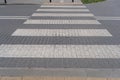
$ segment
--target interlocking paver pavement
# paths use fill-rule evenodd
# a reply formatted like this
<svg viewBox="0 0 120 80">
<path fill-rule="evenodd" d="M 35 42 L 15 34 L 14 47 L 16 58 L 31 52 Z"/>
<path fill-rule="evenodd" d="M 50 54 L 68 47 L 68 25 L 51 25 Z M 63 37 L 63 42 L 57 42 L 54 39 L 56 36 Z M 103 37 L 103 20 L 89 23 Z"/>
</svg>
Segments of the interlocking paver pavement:
<svg viewBox="0 0 120 80">
<path fill-rule="evenodd" d="M 116 33 L 108 28 L 108 26 L 103 25 L 98 21 L 96 20 L 94 15 L 82 4 L 65 4 L 61 6 L 60 4 L 60 6 L 56 4 L 44 4 L 38 9 L 36 9 L 29 19 L 23 21 L 23 24 L 14 29 L 9 32 L 4 34 L 3 31 L 0 31 L 0 38 L 1 36 L 0 43 L 0 67 L 13 68 L 13 67 L 20 68 L 18 67 L 29 68 L 101 68 L 99 69 L 104 68 L 106 69 L 111 68 L 120 68 L 120 44 L 119 46 L 120 41 L 116 35 Z M 90 74 L 92 75 L 92 71 Z"/>
<path fill-rule="evenodd" d="M 70 8 L 74 5 L 66 5 L 61 6 L 52 4 L 43 4 L 40 8 L 35 11 L 30 18 L 25 21 L 22 26 L 15 30 L 16 31 L 11 34 L 11 36 L 3 37 L 2 45 L 0 47 L 1 51 L 0 52 L 0 57 L 7 58 L 5 57 L 11 58 L 9 57 L 22 58 L 74 58 L 84 58 L 88 59 L 89 58 L 93 59 L 95 58 L 100 59 L 100 58 L 104 59 L 105 58 L 110 59 L 115 58 L 119 58 L 119 53 L 120 51 L 118 45 L 119 41 L 115 41 L 116 42 L 112 45 L 111 41 L 115 40 L 112 40 L 113 34 L 110 33 L 100 22 L 95 19 L 93 14 L 83 5 L 79 5 L 77 4 L 73 6 L 74 9 Z M 75 11 L 79 12 L 80 13 L 75 13 Z M 64 11 L 68 12 L 70 13 L 64 13 L 66 12 Z M 60 11 L 60 13 L 58 12 L 55 11 Z M 78 61 L 75 63 L 79 63 Z M 101 63 L 105 64 L 104 62 Z M 49 8 L 47 7 L 50 6 Z M 46 11 L 48 12 L 43 12 Z"/>
</svg>

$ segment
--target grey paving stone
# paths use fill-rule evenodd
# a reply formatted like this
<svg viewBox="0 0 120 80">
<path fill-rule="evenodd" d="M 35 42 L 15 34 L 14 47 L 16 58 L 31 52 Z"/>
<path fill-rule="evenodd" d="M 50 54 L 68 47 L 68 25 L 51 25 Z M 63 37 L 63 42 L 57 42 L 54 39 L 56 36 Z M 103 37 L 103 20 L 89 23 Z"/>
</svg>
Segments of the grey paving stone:
<svg viewBox="0 0 120 80">
<path fill-rule="evenodd" d="M 93 58 L 95 59 L 91 58 L 0 58 L 0 67 L 13 68 L 92 68 L 97 69 L 102 68 L 106 69 L 108 68 L 119 69 L 120 67 L 120 60 L 118 59 L 97 59 Z"/>
<path fill-rule="evenodd" d="M 119 77 L 120 77 L 120 69 L 113 69 L 111 72 L 110 77 L 116 77 L 114 78 Z"/>
<path fill-rule="evenodd" d="M 120 16 L 119 12 L 120 13 L 119 5 L 118 7 L 119 4 L 120 6 L 120 1 L 118 0 L 109 0 L 95 4 L 90 4 L 86 5 L 90 10 L 90 11 L 96 15 L 97 17 L 97 15 L 100 16 Z"/>
<path fill-rule="evenodd" d="M 31 16 L 32 13 L 35 11 L 35 9 L 39 8 L 40 5 L 30 5 L 29 4 L 27 5 L 28 4 L 24 5 L 24 4 L 19 5 L 19 4 L 17 5 L 17 4 L 13 4 L 13 5 L 12 4 L 9 4 L 9 2 L 8 2 L 8 5 L 5 5 L 5 7 L 4 8 L 0 8 L 0 10 L 1 12 L 0 12 L 0 16 Z M 11 0 L 8 0 L 11 1 Z M 13 1 L 13 0 L 12 1 Z M 18 0 L 19 1 L 19 0 Z"/>
<path fill-rule="evenodd" d="M 54 69 L 50 69 L 49 67 L 49 69 L 43 68 L 0 68 L 0 76 L 57 76 L 55 77 L 59 76 L 57 77 L 64 76 L 62 77 L 67 76 L 72 76 L 70 77 L 75 76 L 79 76 L 80 78 L 80 76 L 84 77 L 88 77 L 87 76 L 85 69 L 73 69 L 69 68 L 71 69 L 63 68 L 59 69 L 59 68 Z"/>
<path fill-rule="evenodd" d="M 111 69 L 86 69 L 87 77 L 92 77 L 90 76 L 95 77 L 110 77 L 110 75 L 112 71 Z"/>
<path fill-rule="evenodd" d="M 43 24 L 37 25 L 21 25 L 23 21 L 19 22 L 15 21 L 7 21 L 7 23 L 4 21 L 0 21 L 2 25 L 0 25 L 1 26 L 0 29 L 0 44 L 5 44 L 14 45 L 18 44 L 19 45 L 26 45 L 24 44 L 31 45 L 35 44 L 38 45 L 108 45 L 106 46 L 113 45 L 119 45 L 120 43 L 120 38 L 119 29 L 120 31 L 119 25 L 115 25 L 115 26 L 108 23 L 107 25 L 80 25 L 74 24 L 70 25 L 68 24 L 64 24 L 54 25 L 56 24 L 50 25 Z M 77 58 L 79 59 L 73 58 L 9 58 L 1 57 L 0 60 L 0 67 L 13 68 L 94 68 L 99 69 L 101 68 L 106 69 L 110 68 L 115 69 L 119 69 L 120 67 L 120 59 L 118 58 L 107 58 L 109 59 L 103 58 L 105 59 L 97 58 Z M 30 36 L 32 37 L 27 36 L 23 37 L 17 36 L 12 37 L 11 34 L 18 28 L 24 29 L 28 28 L 26 29 L 106 29 L 114 36 L 112 37 L 55 37 L 49 36 L 51 37 L 46 36 L 44 37 L 42 36 L 36 37 Z M 34 6 L 29 6 L 29 8 L 26 8 L 19 11 L 15 9 L 15 5 L 13 6 L 6 6 L 11 8 L 5 8 L 5 11 L 2 9 L 0 9 L 2 13 L 0 13 L 0 15 L 7 15 L 10 13 L 12 13 L 10 15 L 32 15 L 33 12 L 35 12 L 36 8 L 40 8 L 39 5 L 32 7 Z M 48 19 L 69 19 L 73 20 L 78 19 L 76 20 L 83 19 L 93 19 L 94 17 L 93 18 L 87 17 L 88 18 L 84 18 L 76 17 L 78 18 L 72 17 L 63 17 L 65 18 L 59 17 L 41 17 L 35 18 L 37 17 L 31 17 L 31 19 L 39 19 L 37 18 Z M 104 76 L 108 76 L 107 73 L 109 74 L 108 72 L 100 71 L 101 72 L 97 74 L 96 75 L 97 71 L 90 71 L 89 72 L 89 76 L 99 76 L 97 75 Z M 11 12 L 12 10 L 9 12 L 7 11 L 12 8 L 16 10 L 16 12 Z M 8 23 L 10 26 L 5 27 Z M 23 12 L 24 12 L 27 14 L 20 13 Z M 27 9 L 29 10 L 28 13 L 27 11 L 26 13 Z M 117 74 L 119 73 L 115 72 L 113 72 Z M 114 75 L 112 76 L 117 76 L 118 75 Z M 47 9 L 49 8 L 45 8 L 43 9 Z M 55 8 L 53 9 L 57 9 L 59 8 Z M 4 25 L 2 24 L 3 22 L 4 24 Z M 15 71 L 14 75 L 16 73 Z M 93 73 L 91 74 L 90 74 L 91 72 Z M 43 13 L 45 12 L 40 12 Z M 24 5 L 23 7 L 25 7 Z M 31 10 L 32 8 L 32 12 Z M 3 13 L 7 13 L 5 14 Z M 30 72 L 32 72 L 31 70 Z M 44 74 L 46 74 L 45 72 Z M 112 75 L 112 73 L 110 74 Z M 83 72 L 84 74 L 84 71 Z"/>
<path fill-rule="evenodd" d="M 70 45 L 118 45 L 120 42 L 120 41 L 116 39 L 119 39 L 117 38 L 113 37 L 115 38 L 107 37 L 54 37 L 46 36 L 32 37 L 33 36 L 29 37 L 21 37 L 15 36 L 11 37 L 7 36 L 8 37 L 3 37 L 3 40 L 0 41 L 4 44 L 30 44 L 28 45 L 33 44 L 50 45 L 50 44 L 53 45 L 57 45 L 55 44 L 61 45 L 65 45 L 63 44 Z"/>
</svg>

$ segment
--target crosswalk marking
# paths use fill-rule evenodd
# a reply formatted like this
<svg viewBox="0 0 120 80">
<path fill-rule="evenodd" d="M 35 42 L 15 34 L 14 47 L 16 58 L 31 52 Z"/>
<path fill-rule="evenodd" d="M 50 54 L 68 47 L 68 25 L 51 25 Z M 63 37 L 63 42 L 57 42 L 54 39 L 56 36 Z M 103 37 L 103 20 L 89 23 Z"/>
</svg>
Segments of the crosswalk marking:
<svg viewBox="0 0 120 80">
<path fill-rule="evenodd" d="M 32 16 L 61 16 L 59 17 L 63 16 L 61 17 L 68 17 L 66 16 L 71 17 L 94 17 L 94 15 L 90 13 L 33 13 Z"/>
<path fill-rule="evenodd" d="M 0 16 L 0 19 L 28 19 L 30 17 L 28 16 Z"/>
<path fill-rule="evenodd" d="M 111 17 L 99 16 L 94 17 L 98 20 L 120 20 L 120 17 Z"/>
<path fill-rule="evenodd" d="M 86 8 L 86 6 L 81 5 L 83 6 L 57 6 L 53 5 L 55 6 L 47 5 L 41 5 L 40 7 L 44 8 L 43 7 L 49 8 L 49 7 L 53 8 L 57 7 L 57 8 L 61 7 L 59 8 Z"/>
<path fill-rule="evenodd" d="M 30 19 L 25 22 L 23 23 L 26 24 L 101 24 L 96 20 L 36 20 Z"/>
<path fill-rule="evenodd" d="M 120 58 L 120 48 L 116 45 L 1 45 L 0 48 L 0 57 L 9 57 L 24 58 Z"/>
<path fill-rule="evenodd" d="M 68 45 L 64 44 L 60 45 L 48 45 L 44 44 L 40 45 L 35 45 L 31 43 L 30 45 L 26 45 L 18 44 L 20 45 L 14 44 L 7 44 L 9 45 L 2 44 L 0 47 L 0 57 L 7 57 L 26 58 L 120 58 L 120 48 L 117 46 L 119 45 L 96 45 L 98 44 L 92 45 L 80 45 L 82 44 L 76 45 Z M 24 22 L 24 24 L 63 24 L 82 24 L 86 25 L 91 24 L 93 25 L 98 24 L 96 25 L 101 24 L 100 22 L 95 19 L 90 20 L 86 19 L 90 17 L 94 18 L 94 15 L 91 13 L 89 11 L 84 5 L 80 6 L 51 6 L 43 5 L 40 7 L 44 8 L 51 7 L 51 9 L 37 9 L 36 12 L 38 13 L 33 13 L 32 16 L 33 17 L 49 17 L 47 16 L 52 17 L 81 17 L 86 18 L 85 20 L 79 19 L 81 20 L 65 19 L 63 20 L 59 19 L 59 18 L 54 20 L 50 19 L 29 19 Z M 57 37 L 61 36 L 78 37 L 82 36 L 83 37 L 105 37 L 107 36 L 112 37 L 112 34 L 106 29 L 18 29 L 10 36 L 16 37 L 25 36 L 23 37 L 35 36 L 39 37 L 40 36 L 46 36 L 46 37 L 50 36 L 53 37 L 57 36 Z M 63 11 L 63 13 L 50 13 L 50 11 Z M 48 11 L 48 13 L 41 13 L 37 11 Z M 72 12 L 76 12 L 81 12 L 83 13 L 72 13 Z M 58 7 L 62 9 L 55 9 L 53 8 L 57 8 Z M 69 12 L 71 11 L 71 13 L 66 13 L 64 12 Z M 49 42 L 49 38 L 48 38 L 48 42 Z M 85 12 L 89 12 L 89 13 L 87 13 Z M 87 42 L 86 40 L 85 42 Z M 109 52 L 109 56 L 108 54 Z M 64 9 L 65 8 L 67 9 Z M 74 8 L 76 9 L 73 9 Z M 79 8 L 81 9 L 78 9 Z"/>
<path fill-rule="evenodd" d="M 105 29 L 18 29 L 11 35 L 14 36 L 113 36 Z"/>
<path fill-rule="evenodd" d="M 58 11 L 56 12 L 61 11 L 66 11 L 67 12 L 72 11 L 75 12 L 73 11 L 80 12 L 89 12 L 89 10 L 87 9 L 38 9 L 35 11 Z"/>
</svg>

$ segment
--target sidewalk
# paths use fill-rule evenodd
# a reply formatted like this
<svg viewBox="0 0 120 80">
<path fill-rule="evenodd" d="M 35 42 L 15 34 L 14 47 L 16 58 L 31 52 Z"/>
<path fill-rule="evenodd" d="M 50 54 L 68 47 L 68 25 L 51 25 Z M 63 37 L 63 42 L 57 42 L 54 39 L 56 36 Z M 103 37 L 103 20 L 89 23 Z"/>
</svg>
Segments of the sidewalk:
<svg viewBox="0 0 120 80">
<path fill-rule="evenodd" d="M 44 76 L 40 77 L 28 77 L 24 76 L 26 77 L 1 77 L 0 80 L 120 80 L 120 78 L 88 78 L 74 77 L 47 77 L 49 76 L 45 77 Z"/>
</svg>

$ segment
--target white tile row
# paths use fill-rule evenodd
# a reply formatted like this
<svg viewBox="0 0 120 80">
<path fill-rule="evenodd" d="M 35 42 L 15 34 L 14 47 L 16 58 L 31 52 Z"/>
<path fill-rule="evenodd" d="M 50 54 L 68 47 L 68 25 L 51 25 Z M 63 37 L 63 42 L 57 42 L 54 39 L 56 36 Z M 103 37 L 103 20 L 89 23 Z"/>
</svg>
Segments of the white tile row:
<svg viewBox="0 0 120 80">
<path fill-rule="evenodd" d="M 27 57 L 32 58 L 120 58 L 120 48 L 116 45 L 1 45 L 0 48 L 0 57 L 9 57 L 24 58 L 29 58 Z"/>
<path fill-rule="evenodd" d="M 33 13 L 32 16 L 49 16 L 62 17 L 94 17 L 94 15 L 90 13 Z"/>
<path fill-rule="evenodd" d="M 18 29 L 11 35 L 14 36 L 72 36 L 70 37 L 75 36 L 113 36 L 105 29 Z"/>
<path fill-rule="evenodd" d="M 65 12 L 64 11 L 68 12 L 72 11 L 72 12 L 76 11 L 74 12 L 89 12 L 89 10 L 87 9 L 38 9 L 35 11 L 55 11 L 56 12 L 61 11 Z"/>
<path fill-rule="evenodd" d="M 45 7 L 49 8 L 49 7 L 53 8 L 57 7 L 57 8 L 61 7 L 59 8 L 85 8 L 87 7 L 83 5 L 81 6 L 64 6 L 66 5 L 61 6 L 51 5 L 42 5 L 39 7 L 43 7 L 41 8 Z"/>
<path fill-rule="evenodd" d="M 96 20 L 42 20 L 36 19 L 38 20 L 34 19 L 29 19 L 23 23 L 26 24 L 102 24 L 100 23 Z"/>
</svg>

